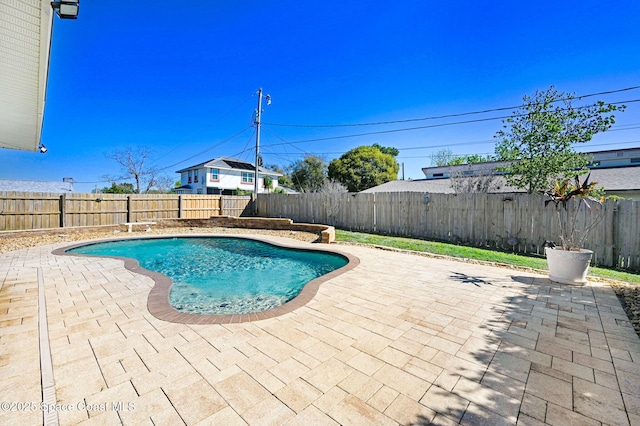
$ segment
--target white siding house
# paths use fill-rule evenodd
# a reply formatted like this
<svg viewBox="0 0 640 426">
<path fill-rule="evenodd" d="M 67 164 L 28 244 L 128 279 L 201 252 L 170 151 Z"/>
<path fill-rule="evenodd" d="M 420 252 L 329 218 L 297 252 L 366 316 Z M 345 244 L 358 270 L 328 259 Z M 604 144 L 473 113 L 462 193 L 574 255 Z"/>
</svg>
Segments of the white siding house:
<svg viewBox="0 0 640 426">
<path fill-rule="evenodd" d="M 507 166 L 510 162 L 502 161 L 495 161 L 470 164 L 463 164 L 448 166 L 435 166 L 422 168 L 426 180 L 439 179 L 447 179 L 457 175 L 468 176 L 476 176 L 483 173 L 485 174 L 494 172 L 501 167 Z M 589 152 L 584 152 L 592 157 L 589 169 L 615 168 L 640 166 L 640 148 L 628 148 L 623 149 Z M 502 174 L 498 171 L 497 174 Z"/>
<path fill-rule="evenodd" d="M 239 189 L 254 192 L 255 165 L 234 158 L 221 157 L 176 171 L 181 174 L 181 185 L 177 190 L 177 194 L 221 194 L 230 195 Z M 264 176 L 270 177 L 272 181 L 271 191 L 278 187 L 278 177 L 282 175 L 260 166 L 258 180 L 258 192 L 261 193 L 269 191 L 264 187 Z"/>
</svg>

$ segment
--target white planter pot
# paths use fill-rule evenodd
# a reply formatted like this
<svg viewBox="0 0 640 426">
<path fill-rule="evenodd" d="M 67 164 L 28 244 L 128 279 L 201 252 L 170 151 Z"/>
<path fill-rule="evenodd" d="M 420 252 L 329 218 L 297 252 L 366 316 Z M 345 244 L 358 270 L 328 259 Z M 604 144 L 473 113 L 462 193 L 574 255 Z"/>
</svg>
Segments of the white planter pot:
<svg viewBox="0 0 640 426">
<path fill-rule="evenodd" d="M 545 250 L 549 272 L 549 279 L 556 282 L 567 284 L 583 284 L 587 282 L 586 277 L 593 253 L 591 250 L 582 249 L 579 251 L 571 251 L 546 247 Z"/>
</svg>

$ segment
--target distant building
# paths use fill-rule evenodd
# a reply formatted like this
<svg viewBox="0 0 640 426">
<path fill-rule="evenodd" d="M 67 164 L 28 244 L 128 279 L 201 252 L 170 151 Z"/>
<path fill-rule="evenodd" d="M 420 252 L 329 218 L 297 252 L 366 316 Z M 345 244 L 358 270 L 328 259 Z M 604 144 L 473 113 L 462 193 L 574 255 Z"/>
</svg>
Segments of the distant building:
<svg viewBox="0 0 640 426">
<path fill-rule="evenodd" d="M 215 194 L 232 195 L 239 189 L 254 192 L 255 165 L 235 158 L 221 157 L 176 171 L 181 174 L 181 186 L 175 190 L 180 194 Z M 258 187 L 258 193 L 268 192 L 264 185 L 265 176 L 271 178 L 272 182 L 271 192 L 278 187 L 278 177 L 283 175 L 259 166 Z"/>
<path fill-rule="evenodd" d="M 490 162 L 468 164 L 464 164 L 448 166 L 442 166 L 424 167 L 422 170 L 427 180 L 436 179 L 446 179 L 455 176 L 476 176 L 482 173 L 490 172 L 494 172 L 499 168 L 508 165 L 510 162 L 502 161 Z M 614 168 L 640 166 L 640 148 L 631 148 L 626 149 L 590 152 L 586 153 L 592 156 L 592 162 L 589 166 L 589 169 Z"/>
<path fill-rule="evenodd" d="M 521 192 L 525 191 L 507 185 L 504 177 L 496 169 L 507 164 L 506 162 L 485 162 L 487 163 L 468 164 L 449 166 L 427 167 L 422 169 L 426 178 L 421 180 L 405 181 L 393 181 L 362 191 L 363 193 L 392 192 L 457 193 L 455 180 L 483 176 L 493 175 L 490 189 L 485 192 L 494 193 Z M 613 195 L 640 201 L 640 148 L 603 151 L 587 153 L 593 156 L 592 162 L 589 166 L 591 173 L 590 182 L 598 182 L 598 186 L 604 187 L 607 195 Z"/>
<path fill-rule="evenodd" d="M 62 182 L 41 181 L 21 180 L 6 180 L 0 179 L 0 192 L 31 192 L 54 193 L 69 193 L 73 192 L 73 178 L 63 178 Z"/>
</svg>

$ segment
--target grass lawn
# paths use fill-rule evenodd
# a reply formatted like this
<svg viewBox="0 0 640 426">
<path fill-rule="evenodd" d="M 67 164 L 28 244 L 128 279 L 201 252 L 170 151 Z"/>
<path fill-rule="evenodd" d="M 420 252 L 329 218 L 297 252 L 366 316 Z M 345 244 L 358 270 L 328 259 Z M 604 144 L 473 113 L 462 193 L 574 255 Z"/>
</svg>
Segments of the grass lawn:
<svg viewBox="0 0 640 426">
<path fill-rule="evenodd" d="M 351 242 L 376 245 L 401 249 L 477 260 L 494 262 L 545 270 L 547 269 L 546 259 L 537 257 L 527 256 L 499 251 L 424 240 L 353 232 L 336 229 L 336 240 L 340 242 Z M 640 275 L 623 271 L 598 267 L 590 267 L 589 274 L 593 276 L 640 284 Z"/>
</svg>

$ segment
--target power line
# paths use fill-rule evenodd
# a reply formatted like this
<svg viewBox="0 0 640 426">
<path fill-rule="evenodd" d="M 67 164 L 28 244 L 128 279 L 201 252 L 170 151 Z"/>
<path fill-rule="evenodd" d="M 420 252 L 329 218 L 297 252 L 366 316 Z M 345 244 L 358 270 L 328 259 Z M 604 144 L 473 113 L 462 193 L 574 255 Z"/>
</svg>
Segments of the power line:
<svg viewBox="0 0 640 426">
<path fill-rule="evenodd" d="M 282 137 L 276 134 L 270 130 L 266 128 L 264 130 L 272 135 L 277 138 L 284 142 L 284 144 L 290 145 L 291 147 L 296 149 L 306 154 L 308 154 L 309 153 L 301 148 L 300 148 L 286 140 Z M 269 145 L 267 146 L 271 146 L 273 145 Z"/>
<path fill-rule="evenodd" d="M 383 125 L 403 123 L 449 118 L 489 113 L 515 109 L 522 107 L 522 105 L 505 107 L 476 111 L 435 116 L 417 118 L 398 120 L 362 123 L 340 124 L 311 125 L 299 124 L 273 123 L 266 122 L 262 124 L 283 127 L 319 128 L 353 127 Z M 579 100 L 585 98 L 596 96 L 618 93 L 639 89 L 640 86 L 634 86 L 625 88 L 577 96 L 572 97 Z M 569 99 L 569 98 L 558 99 L 556 102 Z"/>
<path fill-rule="evenodd" d="M 380 134 L 403 132 L 431 128 L 489 121 L 514 117 L 512 115 L 447 123 L 379 131 L 337 136 L 294 141 L 288 141 L 267 129 L 262 128 L 284 142 L 263 146 L 268 147 L 283 145 L 288 145 L 299 150 L 306 155 L 316 155 L 320 156 L 331 153 L 312 154 L 296 146 L 297 144 L 329 140 L 350 138 Z M 293 125 L 269 123 L 262 123 L 274 126 L 303 127 L 343 127 L 366 126 L 403 123 L 473 115 L 507 110 L 521 107 L 521 106 L 491 109 L 439 116 L 380 122 L 317 126 L 311 125 Z M 250 126 L 207 149 L 173 164 L 158 169 L 158 171 L 169 169 L 214 149 L 223 144 L 241 135 L 254 126 Z M 484 143 L 493 142 L 493 140 L 485 141 L 441 144 L 437 145 L 401 148 L 400 151 L 437 148 L 464 145 L 472 143 Z M 623 92 L 638 89 L 640 85 L 626 88 L 584 95 L 574 97 L 577 99 Z M 187 141 L 208 129 L 246 103 L 252 97 L 249 97 L 206 128 L 190 137 Z M 617 131 L 637 129 L 637 122 L 618 129 L 612 129 L 609 131 Z M 603 146 L 638 142 L 636 141 L 591 145 L 589 146 Z M 619 104 L 639 102 L 640 98 L 626 101 L 611 103 Z M 178 143 L 176 147 L 158 158 L 162 158 L 182 145 Z M 93 181 L 91 182 L 76 182 L 79 183 L 102 183 L 108 181 Z M 397 158 L 420 158 L 420 156 L 410 157 L 402 156 Z M 248 149 L 244 149 L 239 155 L 245 153 Z M 286 153 L 287 156 L 295 155 Z"/>
<path fill-rule="evenodd" d="M 640 140 L 636 140 L 632 141 L 624 141 L 612 142 L 597 144 L 590 144 L 588 148 L 595 147 L 603 146 L 622 145 L 636 143 L 640 143 Z M 403 159 L 429 158 L 433 155 L 422 155 L 420 156 L 399 156 L 396 158 Z M 495 153 L 475 153 L 473 154 L 455 154 L 456 156 L 461 157 L 468 155 L 492 155 Z M 588 153 L 591 151 L 579 151 L 584 153 Z M 429 146 L 424 148 L 430 148 Z"/>
<path fill-rule="evenodd" d="M 613 142 L 597 144 L 590 144 L 589 147 L 599 146 L 603 146 L 620 145 L 634 143 L 640 143 L 640 140 L 636 140 L 632 141 L 629 141 Z"/>
<path fill-rule="evenodd" d="M 459 122 L 437 124 L 398 129 L 368 132 L 353 134 L 329 137 L 318 138 L 302 140 L 291 142 L 271 144 L 267 146 L 275 146 L 287 144 L 296 144 L 314 142 L 329 140 L 342 139 L 374 135 L 381 134 L 394 133 L 439 127 L 461 124 L 465 124 L 488 121 L 499 119 L 509 118 L 511 116 L 506 116 L 502 117 L 498 117 L 463 121 Z"/>
<path fill-rule="evenodd" d="M 464 145 L 474 144 L 482 142 L 493 142 L 492 140 L 485 141 L 464 142 L 453 144 L 437 145 L 403 148 L 399 148 L 400 152 L 407 150 L 429 149 L 446 147 Z M 640 140 L 633 140 L 631 141 L 620 141 L 595 144 L 589 144 L 587 148 L 603 146 L 608 146 L 640 143 Z M 303 152 L 306 154 L 320 157 L 332 154 L 343 154 L 348 151 L 333 151 L 331 152 Z M 431 158 L 433 155 L 407 155 L 405 156 L 401 155 L 395 158 L 400 159 Z M 277 156 L 300 156 L 300 153 L 269 152 L 269 154 Z M 484 153 L 462 154 L 456 154 L 457 156 L 476 155 L 493 155 L 495 152 L 486 152 Z"/>
<path fill-rule="evenodd" d="M 527 114 L 514 114 L 516 115 L 494 117 L 488 118 L 469 120 L 420 126 L 405 128 L 376 131 L 328 137 L 309 139 L 283 143 L 279 143 L 268 145 L 266 146 L 276 146 L 286 144 L 296 144 L 349 138 L 402 132 L 449 126 L 482 122 L 511 118 L 515 116 L 523 116 Z M 612 105 L 640 102 L 640 99 L 636 99 L 612 103 Z M 587 108 L 585 107 L 579 107 L 575 109 Z"/>
<path fill-rule="evenodd" d="M 207 152 L 212 150 L 225 143 L 230 141 L 245 132 L 253 126 L 250 126 L 233 135 L 210 147 L 200 152 L 182 160 L 176 163 L 160 168 L 156 169 L 156 171 L 160 172 L 176 166 L 184 162 L 194 158 Z M 74 183 L 83 184 L 90 184 L 107 183 L 110 181 L 104 180 L 99 181 L 74 181 Z"/>
<path fill-rule="evenodd" d="M 243 133 L 249 129 L 253 127 L 250 126 L 237 133 L 210 147 L 202 151 L 182 160 L 178 162 L 165 167 L 159 168 L 158 171 L 162 171 L 176 166 L 184 162 L 194 158 L 214 149 L 223 144 L 239 136 Z"/>
<path fill-rule="evenodd" d="M 249 147 L 249 145 L 251 141 L 255 135 L 255 128 L 254 130 L 249 137 L 246 142 L 243 148 L 240 152 L 233 154 L 229 157 L 236 158 L 238 158 L 244 161 L 243 155 L 248 152 L 255 151 L 255 147 Z M 247 161 L 247 162 L 251 163 L 251 160 L 244 160 Z"/>
<path fill-rule="evenodd" d="M 418 146 L 403 148 L 397 148 L 401 151 L 412 150 L 426 149 L 433 148 L 437 148 L 453 146 L 457 146 L 475 144 L 481 145 L 489 143 L 493 143 L 495 142 L 494 138 L 489 140 L 485 140 L 468 142 L 448 143 L 437 145 L 422 146 Z"/>
<path fill-rule="evenodd" d="M 103 183 L 107 183 L 110 182 L 105 180 L 101 181 L 78 181 L 74 180 L 73 184 L 94 184 Z"/>
<path fill-rule="evenodd" d="M 200 135 L 214 126 L 234 112 L 242 106 L 252 98 L 252 96 L 250 96 L 237 105 L 214 121 L 206 127 L 181 142 L 176 144 L 175 147 L 166 152 L 160 156 L 156 158 L 156 161 L 166 156 L 177 149 L 181 148 L 185 144 L 189 142 L 197 136 Z"/>
<path fill-rule="evenodd" d="M 640 126 L 636 126 L 626 125 L 628 126 L 624 126 L 624 128 L 618 128 L 606 130 L 609 132 L 614 131 L 622 131 L 638 129 L 640 128 Z"/>
</svg>

